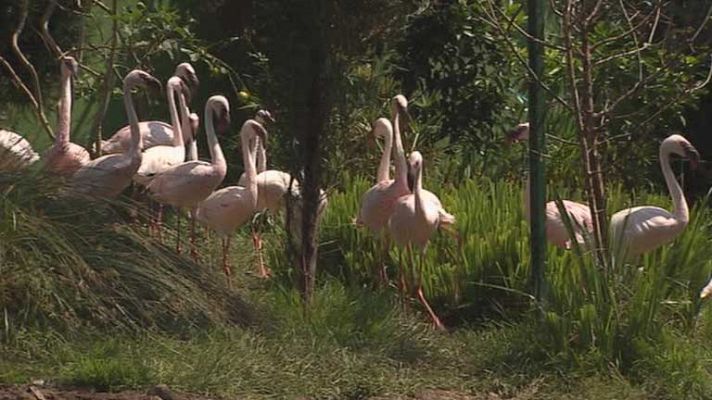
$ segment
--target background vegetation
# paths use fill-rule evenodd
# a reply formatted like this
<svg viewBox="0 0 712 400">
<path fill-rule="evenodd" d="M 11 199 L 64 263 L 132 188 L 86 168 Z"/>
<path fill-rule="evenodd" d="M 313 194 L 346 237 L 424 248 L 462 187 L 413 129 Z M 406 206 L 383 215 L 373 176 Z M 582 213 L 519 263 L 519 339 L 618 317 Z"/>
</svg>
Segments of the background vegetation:
<svg viewBox="0 0 712 400">
<path fill-rule="evenodd" d="M 267 283 L 250 276 L 252 258 L 248 232 L 237 233 L 233 264 L 243 271 L 228 289 L 219 273 L 215 235 L 200 234 L 201 263 L 172 252 L 173 226 L 169 219 L 167 243 L 147 237 L 145 205 L 125 198 L 110 202 L 66 201 L 58 184 L 36 172 L 0 177 L 0 339 L 0 382 L 22 382 L 41 375 L 62 383 L 116 389 L 166 382 L 183 390 L 260 397 L 364 398 L 437 389 L 520 398 L 707 398 L 710 388 L 711 314 L 698 295 L 712 271 L 712 220 L 705 195 L 712 182 L 705 163 L 700 173 L 675 166 L 694 205 L 690 226 L 676 242 L 612 274 L 604 273 L 585 253 L 549 248 L 547 273 L 548 291 L 542 303 L 533 303 L 529 291 L 529 229 L 522 212 L 521 182 L 526 146 L 503 146 L 504 133 L 526 118 L 526 40 L 514 27 L 527 25 L 520 2 L 368 0 L 279 2 L 169 0 L 78 2 L 60 1 L 49 27 L 61 48 L 78 56 L 83 67 L 76 85 L 72 136 L 77 143 L 92 143 L 99 125 L 104 137 L 126 123 L 117 82 L 131 68 L 142 67 L 165 81 L 178 62 L 191 61 L 202 82 L 192 107 L 199 114 L 207 97 L 220 92 L 230 99 L 234 121 L 243 121 L 261 107 L 272 111 L 278 121 L 270 128 L 269 165 L 301 176 L 310 137 L 303 134 L 310 109 L 308 94 L 315 75 L 322 82 L 323 129 L 317 154 L 321 186 L 329 190 L 329 206 L 321 224 L 317 287 L 312 304 L 306 312 L 294 286 L 295 267 L 285 255 L 286 234 L 278 216 L 268 228 L 266 250 L 275 277 Z M 673 130 L 682 130 L 703 155 L 709 157 L 709 91 L 706 86 L 684 97 L 675 88 L 705 81 L 712 33 L 708 3 L 686 1 L 667 4 L 661 22 L 668 28 L 642 62 L 647 71 L 656 71 L 664 57 L 683 54 L 657 81 L 623 103 L 620 117 L 610 123 L 604 148 L 609 211 L 640 203 L 670 207 L 656 158 L 659 141 Z M 376 244 L 372 236 L 352 225 L 362 193 L 371 185 L 379 152 L 367 147 L 370 122 L 390 113 L 390 97 L 399 92 L 409 96 L 412 119 L 405 133 L 406 150 L 418 149 L 425 155 L 425 187 L 439 195 L 448 210 L 457 216 L 457 240 L 442 234 L 434 238 L 425 260 L 425 292 L 452 332 L 441 334 L 428 330 L 415 303 L 402 310 L 392 288 L 379 288 L 373 272 Z M 547 116 L 549 197 L 583 199 L 575 116 L 551 97 Z M 29 0 L 27 26 L 19 44 L 37 70 L 49 120 L 54 125 L 58 67 L 35 31 L 47 4 Z M 4 78 L 0 84 L 0 126 L 22 133 L 40 151 L 49 144 L 26 98 Z M 638 63 L 624 58 L 599 69 L 595 78 L 597 95 L 604 99 L 638 79 Z M 7 44 L 24 2 L 0 1 L 0 54 L 29 80 Z M 565 97 L 568 89 L 562 57 L 550 48 L 544 81 L 555 95 Z M 242 171 L 234 129 L 220 138 L 229 160 L 227 183 L 234 182 Z M 142 97 L 138 111 L 142 119 L 167 119 L 163 103 Z M 627 29 L 613 10 L 595 33 L 601 39 Z M 613 42 L 604 51 L 614 54 L 627 51 L 631 43 Z M 561 30 L 552 13 L 547 30 L 555 43 Z M 393 250 L 387 265 L 394 277 L 397 257 Z M 310 64 L 312 51 L 320 52 L 318 68 Z M 109 102 L 105 115 L 100 106 L 106 95 Z M 650 2 L 632 2 L 625 5 L 648 7 Z M 116 81 L 105 91 L 108 75 Z M 198 145 L 207 156 L 202 135 Z M 656 115 L 658 105 L 670 105 Z"/>
</svg>

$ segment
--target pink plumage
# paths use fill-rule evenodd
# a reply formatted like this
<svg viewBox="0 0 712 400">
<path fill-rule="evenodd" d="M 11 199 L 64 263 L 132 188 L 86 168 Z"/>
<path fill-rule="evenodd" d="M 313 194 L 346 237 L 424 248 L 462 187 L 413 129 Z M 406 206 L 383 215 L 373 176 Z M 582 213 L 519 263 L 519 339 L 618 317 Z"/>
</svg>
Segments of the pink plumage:
<svg viewBox="0 0 712 400">
<path fill-rule="evenodd" d="M 556 202 L 550 201 L 545 205 L 546 211 L 545 220 L 547 241 L 560 248 L 569 249 L 572 247 L 572 243 L 569 231 L 563 218 Z M 585 235 L 591 236 L 593 230 L 593 226 L 590 209 L 587 205 L 567 200 L 562 200 L 563 207 L 568 215 L 569 221 L 574 234 L 574 238 L 578 244 L 585 245 Z M 525 140 L 529 138 L 529 130 L 530 126 L 528 122 L 517 125 L 516 129 L 506 137 L 506 143 L 512 143 Z M 525 217 L 530 221 L 530 180 L 528 172 L 527 174 L 523 191 Z"/>
<path fill-rule="evenodd" d="M 689 210 L 682 189 L 676 179 L 670 165 L 670 157 L 672 153 L 689 159 L 694 169 L 699 161 L 699 154 L 689 141 L 680 135 L 675 134 L 666 138 L 660 145 L 659 157 L 662 171 L 673 202 L 673 212 L 654 206 L 640 206 L 622 210 L 616 213 L 611 217 L 610 230 L 610 238 L 614 253 L 621 260 L 628 259 L 653 250 L 672 241 L 683 232 L 689 221 Z"/>
<path fill-rule="evenodd" d="M 61 64 L 61 94 L 58 118 L 58 125 L 54 143 L 43 155 L 44 167 L 46 171 L 59 175 L 66 176 L 70 176 L 90 161 L 90 157 L 89 153 L 85 148 L 70 141 L 72 97 L 72 76 L 77 74 L 78 64 L 73 57 L 63 57 Z"/>
</svg>

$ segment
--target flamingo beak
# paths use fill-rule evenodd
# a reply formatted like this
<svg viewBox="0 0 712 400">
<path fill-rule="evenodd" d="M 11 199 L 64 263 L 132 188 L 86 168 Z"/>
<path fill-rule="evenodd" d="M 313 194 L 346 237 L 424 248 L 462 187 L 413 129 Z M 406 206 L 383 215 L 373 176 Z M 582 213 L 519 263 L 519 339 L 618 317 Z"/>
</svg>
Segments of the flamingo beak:
<svg viewBox="0 0 712 400">
<path fill-rule="evenodd" d="M 217 112 L 217 117 L 215 123 L 217 130 L 222 133 L 226 132 L 229 128 L 230 124 L 230 115 L 228 110 L 224 109 Z"/>
<path fill-rule="evenodd" d="M 700 156 L 699 152 L 695 149 L 691 147 L 685 149 L 685 153 L 690 163 L 690 167 L 693 171 L 694 170 L 698 169 L 700 161 Z"/>
<path fill-rule="evenodd" d="M 256 122 L 255 122 L 254 126 L 257 135 L 260 139 L 263 144 L 264 148 L 266 145 L 268 137 L 268 133 L 264 127 L 260 124 Z"/>
<path fill-rule="evenodd" d="M 146 75 L 148 76 L 143 76 L 143 81 L 146 87 L 150 90 L 158 93 L 162 92 L 162 85 L 160 81 L 154 77 L 150 75 Z"/>
</svg>

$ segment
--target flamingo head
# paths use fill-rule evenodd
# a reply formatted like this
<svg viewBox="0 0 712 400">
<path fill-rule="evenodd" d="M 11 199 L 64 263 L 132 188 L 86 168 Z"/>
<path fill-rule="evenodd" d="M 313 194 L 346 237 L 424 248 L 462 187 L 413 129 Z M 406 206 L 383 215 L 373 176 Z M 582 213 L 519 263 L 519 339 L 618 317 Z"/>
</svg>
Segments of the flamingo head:
<svg viewBox="0 0 712 400">
<path fill-rule="evenodd" d="M 508 133 L 505 138 L 505 144 L 510 145 L 525 140 L 529 138 L 529 130 L 530 126 L 528 122 L 518 124 L 516 128 Z"/>
<path fill-rule="evenodd" d="M 145 87 L 151 90 L 160 92 L 162 88 L 161 82 L 157 79 L 148 73 L 142 70 L 134 69 L 125 76 L 123 83 L 125 88 L 131 88 L 136 86 L 140 86 Z"/>
<path fill-rule="evenodd" d="M 416 180 L 422 172 L 423 163 L 422 154 L 418 151 L 413 151 L 410 155 L 408 161 L 408 167 L 407 180 L 408 186 L 410 191 L 413 192 L 415 188 Z"/>
<path fill-rule="evenodd" d="M 268 135 L 266 130 L 261 123 L 254 119 L 248 119 L 243 125 L 242 129 L 241 134 L 246 133 L 250 130 L 254 136 L 259 137 L 262 143 L 267 143 Z"/>
<path fill-rule="evenodd" d="M 406 97 L 402 94 L 398 94 L 392 98 L 392 110 L 393 114 L 400 115 L 405 115 L 407 121 L 412 121 L 411 117 L 408 110 L 408 101 Z"/>
<path fill-rule="evenodd" d="M 174 75 L 180 78 L 188 87 L 190 91 L 190 95 L 186 96 L 189 102 L 192 95 L 196 95 L 199 84 L 199 80 L 196 72 L 193 67 L 190 63 L 185 62 L 179 64 L 176 68 Z"/>
<path fill-rule="evenodd" d="M 393 128 L 391 122 L 386 118 L 379 118 L 371 124 L 371 130 L 368 136 L 370 146 L 375 145 L 375 139 L 378 137 L 384 138 L 388 137 L 392 137 L 393 133 Z"/>
<path fill-rule="evenodd" d="M 258 122 L 262 125 L 264 125 L 268 122 L 272 123 L 276 122 L 274 118 L 269 111 L 264 109 L 259 109 L 261 110 L 258 110 L 255 116 L 254 120 Z"/>
<path fill-rule="evenodd" d="M 223 95 L 214 95 L 209 98 L 206 104 L 206 109 L 212 112 L 208 115 L 212 116 L 214 125 L 219 132 L 225 132 L 229 128 L 230 122 L 230 110 L 228 101 Z"/>
<path fill-rule="evenodd" d="M 675 154 L 688 160 L 692 169 L 697 169 L 700 161 L 700 154 L 688 140 L 681 135 L 677 134 L 673 134 L 666 138 L 661 144 L 660 149 L 661 153 Z"/>
<path fill-rule="evenodd" d="M 78 74 L 79 65 L 75 58 L 70 56 L 64 56 L 61 60 L 61 68 L 63 74 L 69 74 L 71 77 L 76 78 Z"/>
</svg>

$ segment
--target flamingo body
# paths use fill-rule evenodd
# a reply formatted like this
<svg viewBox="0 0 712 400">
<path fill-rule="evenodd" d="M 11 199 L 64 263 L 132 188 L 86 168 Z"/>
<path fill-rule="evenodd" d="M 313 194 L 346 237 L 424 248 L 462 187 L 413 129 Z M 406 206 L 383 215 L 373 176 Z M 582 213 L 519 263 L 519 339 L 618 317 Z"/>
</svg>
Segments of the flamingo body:
<svg viewBox="0 0 712 400">
<path fill-rule="evenodd" d="M 672 241 L 683 232 L 689 222 L 689 209 L 680 185 L 677 181 L 670 165 L 670 157 L 672 153 L 689 159 L 694 169 L 699 159 L 699 152 L 681 135 L 673 134 L 664 140 L 660 146 L 659 156 L 662 171 L 673 202 L 673 212 L 654 206 L 639 206 L 619 211 L 612 216 L 610 226 L 611 239 L 616 256 L 622 259 L 629 259 L 653 250 Z"/>
<path fill-rule="evenodd" d="M 91 161 L 89 153 L 85 148 L 70 141 L 72 96 L 71 87 L 72 76 L 76 74 L 78 69 L 78 64 L 74 58 L 70 57 L 63 57 L 61 64 L 61 79 L 62 95 L 60 102 L 58 121 L 58 128 L 53 146 L 46 151 L 43 155 L 44 167 L 48 172 L 64 176 L 72 176 L 79 168 Z"/>
<path fill-rule="evenodd" d="M 40 159 L 39 155 L 34 151 L 30 143 L 24 138 L 18 134 L 7 130 L 0 129 L 0 172 L 14 172 L 25 168 L 36 162 Z"/>
<path fill-rule="evenodd" d="M 146 72 L 139 70 L 133 70 L 125 77 L 123 86 L 124 92 L 124 102 L 130 125 L 132 137 L 131 145 L 124 153 L 106 155 L 93 160 L 83 166 L 73 175 L 70 186 L 73 191 L 79 193 L 90 194 L 96 197 L 115 197 L 130 185 L 132 178 L 140 166 L 142 158 L 142 141 L 138 126 L 138 120 L 133 103 L 131 91 L 135 86 L 152 86 L 160 88 L 160 82 Z"/>
</svg>

